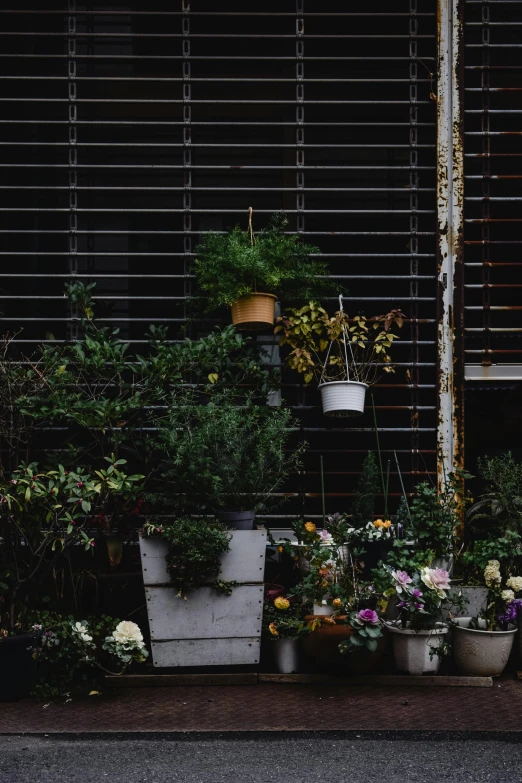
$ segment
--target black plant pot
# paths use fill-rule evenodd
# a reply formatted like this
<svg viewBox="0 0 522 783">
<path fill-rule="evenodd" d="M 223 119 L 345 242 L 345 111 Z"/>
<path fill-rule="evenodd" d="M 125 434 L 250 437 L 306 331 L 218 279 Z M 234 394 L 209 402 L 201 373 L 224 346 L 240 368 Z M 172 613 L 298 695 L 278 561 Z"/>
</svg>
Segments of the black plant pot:
<svg viewBox="0 0 522 783">
<path fill-rule="evenodd" d="M 255 511 L 239 511 L 237 512 L 219 512 L 215 514 L 216 518 L 225 524 L 229 529 L 242 530 L 252 530 L 254 526 Z"/>
<path fill-rule="evenodd" d="M 366 550 L 365 554 L 361 558 L 365 563 L 364 574 L 365 578 L 370 578 L 370 573 L 372 569 L 376 568 L 380 560 L 386 562 L 389 554 L 392 551 L 394 539 L 391 538 L 380 541 L 369 542 L 364 545 Z"/>
<path fill-rule="evenodd" d="M 33 649 L 38 639 L 38 635 L 33 633 L 27 633 L 16 636 L 5 637 L 0 640 L 0 701 L 15 701 L 29 695 L 36 682 L 36 662 L 32 656 Z"/>
</svg>

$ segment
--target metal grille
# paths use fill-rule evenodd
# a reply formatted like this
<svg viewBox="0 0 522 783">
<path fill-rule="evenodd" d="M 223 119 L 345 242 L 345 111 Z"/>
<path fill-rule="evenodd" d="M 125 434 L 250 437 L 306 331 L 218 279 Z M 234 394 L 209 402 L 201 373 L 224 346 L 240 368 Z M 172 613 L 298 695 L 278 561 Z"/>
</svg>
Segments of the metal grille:
<svg viewBox="0 0 522 783">
<path fill-rule="evenodd" d="M 409 491 L 423 473 L 436 471 L 436 291 L 435 110 L 436 2 L 432 0 L 370 0 L 357 7 L 335 0 L 325 6 L 317 0 L 265 0 L 260 9 L 226 0 L 218 4 L 209 0 L 180 0 L 167 12 L 159 0 L 79 4 L 47 3 L 47 10 L 0 10 L 2 197 L 1 225 L 3 265 L 1 297 L 5 328 L 24 327 L 16 340 L 28 349 L 37 342 L 78 338 L 78 313 L 68 307 L 62 295 L 64 281 L 97 281 L 98 315 L 121 328 L 123 338 L 139 344 L 149 322 L 169 324 L 174 339 L 188 315 L 185 302 L 192 289 L 191 265 L 194 247 L 202 233 L 245 222 L 247 206 L 253 206 L 257 229 L 271 212 L 284 209 L 292 220 L 291 228 L 319 246 L 336 276 L 350 288 L 344 309 L 375 314 L 389 305 L 400 305 L 409 317 L 395 353 L 397 372 L 377 385 L 374 393 L 384 458 L 392 460 L 391 495 L 400 494 L 392 453 L 396 449 Z M 371 411 L 351 422 L 328 421 L 320 413 L 318 393 L 285 376 L 284 395 L 301 422 L 300 436 L 310 443 L 305 472 L 286 488 L 292 499 L 272 521 L 298 513 L 320 515 L 319 456 L 324 454 L 328 511 L 347 509 L 364 454 L 375 445 Z M 210 324 L 194 323 L 190 333 L 197 338 Z"/>
<path fill-rule="evenodd" d="M 496 0 L 492 2 L 466 1 L 465 41 L 465 176 L 466 188 L 465 205 L 465 308 L 467 377 L 478 379 L 497 379 L 522 378 L 522 328 L 520 324 L 522 273 L 520 228 L 522 221 L 520 215 L 522 170 L 521 165 L 522 155 L 520 121 L 522 114 L 520 99 L 522 88 L 522 3 L 517 0 Z"/>
</svg>

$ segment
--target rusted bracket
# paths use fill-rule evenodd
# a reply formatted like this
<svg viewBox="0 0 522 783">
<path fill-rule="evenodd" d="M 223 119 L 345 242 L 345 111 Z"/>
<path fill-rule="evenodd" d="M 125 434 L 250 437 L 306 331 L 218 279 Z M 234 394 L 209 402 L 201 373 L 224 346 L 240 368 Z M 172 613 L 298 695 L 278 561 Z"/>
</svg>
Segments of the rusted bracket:
<svg viewBox="0 0 522 783">
<path fill-rule="evenodd" d="M 463 215 L 464 192 L 462 109 L 463 79 L 463 0 L 438 0 L 438 71 L 437 94 L 437 158 L 438 286 L 438 480 L 440 488 L 449 474 L 456 467 L 462 467 L 464 443 L 463 390 L 464 374 L 463 347 Z"/>
</svg>

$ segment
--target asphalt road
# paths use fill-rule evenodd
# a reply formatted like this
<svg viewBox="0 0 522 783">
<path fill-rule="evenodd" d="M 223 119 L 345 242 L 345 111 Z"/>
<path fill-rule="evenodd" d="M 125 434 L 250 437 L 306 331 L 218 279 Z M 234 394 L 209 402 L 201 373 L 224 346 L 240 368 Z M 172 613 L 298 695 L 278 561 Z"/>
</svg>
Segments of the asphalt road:
<svg viewBox="0 0 522 783">
<path fill-rule="evenodd" d="M 480 783 L 487 780 L 496 783 L 517 783 L 522 780 L 522 742 L 519 735 L 503 738 L 475 735 L 471 738 L 448 739 L 442 735 L 397 735 L 396 739 L 385 735 L 274 735 L 267 736 L 188 736 L 181 738 L 168 735 L 113 737 L 65 737 L 0 736 L 0 783 L 101 783 L 104 779 L 116 783 L 244 783 L 317 783 L 322 780 L 334 783 L 448 783 Z"/>
</svg>

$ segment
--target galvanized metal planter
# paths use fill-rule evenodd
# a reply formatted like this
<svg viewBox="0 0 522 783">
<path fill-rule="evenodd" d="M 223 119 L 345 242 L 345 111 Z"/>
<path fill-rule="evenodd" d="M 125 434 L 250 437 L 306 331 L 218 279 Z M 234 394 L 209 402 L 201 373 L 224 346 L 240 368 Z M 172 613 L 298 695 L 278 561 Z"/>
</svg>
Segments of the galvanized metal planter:
<svg viewBox="0 0 522 783">
<path fill-rule="evenodd" d="M 161 539 L 140 537 L 140 547 L 151 638 L 153 666 L 161 667 L 255 664 L 259 662 L 263 599 L 263 584 L 266 543 L 266 530 L 237 530 L 231 532 L 230 552 L 224 555 L 219 579 L 239 582 L 230 596 L 219 593 L 210 585 L 195 589 L 185 599 L 178 596 L 175 589 L 171 586 L 166 566 L 167 543 Z"/>
</svg>

